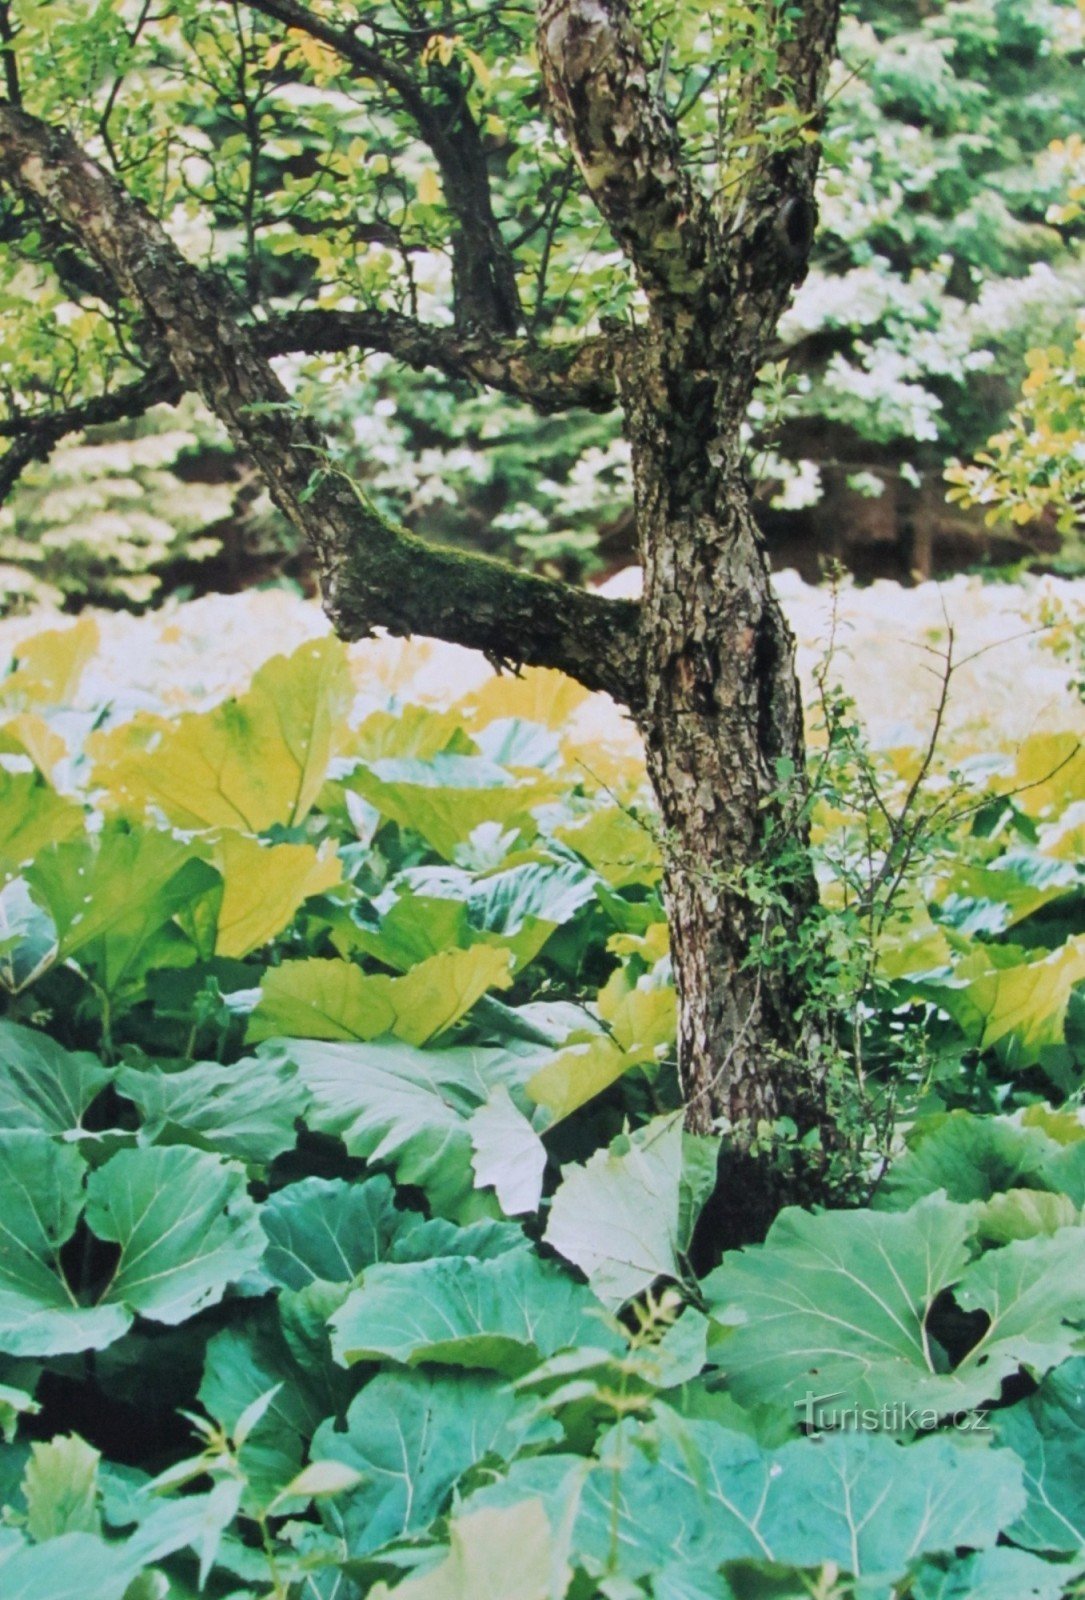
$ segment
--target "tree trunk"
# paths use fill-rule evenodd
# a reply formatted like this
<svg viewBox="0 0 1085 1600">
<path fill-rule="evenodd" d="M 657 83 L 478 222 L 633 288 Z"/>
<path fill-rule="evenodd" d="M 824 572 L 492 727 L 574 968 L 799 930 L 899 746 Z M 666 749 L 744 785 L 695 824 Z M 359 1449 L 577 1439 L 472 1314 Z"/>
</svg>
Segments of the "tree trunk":
<svg viewBox="0 0 1085 1600">
<path fill-rule="evenodd" d="M 784 957 L 817 895 L 806 850 L 803 718 L 791 630 L 771 589 L 768 563 L 751 508 L 739 432 L 745 401 L 729 392 L 733 377 L 722 356 L 695 333 L 688 340 L 657 318 L 649 351 L 632 363 L 621 387 L 632 444 L 638 527 L 644 573 L 643 617 L 645 707 L 639 718 L 665 831 L 665 894 L 679 1007 L 679 1064 L 689 1130 L 702 1134 L 723 1127 L 739 1163 L 724 1181 L 713 1226 L 721 1243 L 761 1235 L 786 1194 L 799 1192 L 775 1160 L 754 1161 L 749 1151 L 782 1116 L 792 1118 L 802 1134 L 825 1123 L 825 1111 L 810 1060 L 801 978 Z"/>
</svg>

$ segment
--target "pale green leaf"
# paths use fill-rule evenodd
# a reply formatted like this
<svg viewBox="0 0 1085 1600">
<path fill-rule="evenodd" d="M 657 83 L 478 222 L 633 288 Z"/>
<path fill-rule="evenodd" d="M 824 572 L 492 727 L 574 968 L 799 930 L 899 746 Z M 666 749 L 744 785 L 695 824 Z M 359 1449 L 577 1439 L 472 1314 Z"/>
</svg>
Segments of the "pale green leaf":
<svg viewBox="0 0 1085 1600">
<path fill-rule="evenodd" d="M 513 1102 L 505 1085 L 498 1085 L 490 1099 L 474 1113 L 468 1124 L 474 1152 L 475 1183 L 479 1187 L 493 1187 L 504 1214 L 512 1216 L 535 1212 L 539 1206 L 547 1157 L 545 1147 L 528 1120 Z"/>
<path fill-rule="evenodd" d="M 27 1508 L 27 1530 L 37 1544 L 70 1533 L 101 1534 L 101 1519 L 98 1503 L 98 1470 L 101 1454 L 77 1435 L 71 1434 L 32 1444 L 22 1486 Z"/>
<path fill-rule="evenodd" d="M 562 1168 L 562 1181 L 552 1201 L 545 1239 L 561 1254 L 584 1271 L 594 1291 L 607 1306 L 618 1307 L 662 1277 L 676 1278 L 682 1272 L 679 1257 L 685 1241 L 680 1238 L 680 1189 L 683 1161 L 683 1136 L 680 1116 L 659 1117 L 631 1135 L 619 1136 L 607 1149 L 595 1151 L 586 1164 Z"/>
</svg>

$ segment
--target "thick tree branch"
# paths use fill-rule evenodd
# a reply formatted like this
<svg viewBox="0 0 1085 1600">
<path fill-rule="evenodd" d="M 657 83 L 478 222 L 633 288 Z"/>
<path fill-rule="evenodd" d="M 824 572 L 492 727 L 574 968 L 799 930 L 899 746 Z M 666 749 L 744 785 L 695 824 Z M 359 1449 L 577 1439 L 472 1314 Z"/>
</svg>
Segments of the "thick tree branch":
<svg viewBox="0 0 1085 1600">
<path fill-rule="evenodd" d="M 540 61 L 555 113 L 595 201 L 650 295 L 682 299 L 699 287 L 716 229 L 707 203 L 690 179 L 676 125 L 657 95 L 626 0 L 540 0 L 538 38 Z"/>
<path fill-rule="evenodd" d="M 416 370 L 434 369 L 451 378 L 472 382 L 522 400 L 544 414 L 574 408 L 606 412 L 616 404 L 614 335 L 549 346 L 536 345 L 527 340 L 495 340 L 482 336 L 461 336 L 451 329 L 435 328 L 397 314 L 374 311 L 313 310 L 279 315 L 249 327 L 252 339 L 265 356 L 354 352 L 387 354 Z M 141 377 L 106 394 L 62 408 L 0 418 L 0 437 L 14 441 L 0 460 L 0 504 L 28 465 L 46 459 L 65 435 L 142 416 L 154 404 L 175 404 L 185 389 L 168 360 L 163 360 Z"/>
<path fill-rule="evenodd" d="M 494 661 L 556 667 L 636 708 L 642 699 L 638 608 L 525 574 L 483 558 L 436 550 L 389 523 L 355 487 L 330 468 L 326 441 L 315 423 L 294 406 L 229 296 L 208 276 L 185 260 L 156 220 L 66 134 L 9 105 L 0 103 L 0 180 L 38 199 L 64 224 L 142 313 L 184 387 L 197 390 L 260 470 L 278 507 L 311 542 L 321 569 L 325 607 L 340 635 L 356 639 L 380 625 L 397 634 L 423 633 L 484 650 Z"/>
<path fill-rule="evenodd" d="M 483 329 L 495 334 L 514 334 L 522 321 L 514 265 L 493 211 L 485 148 L 456 67 L 431 67 L 438 83 L 438 96 L 431 102 L 416 74 L 386 53 L 362 41 L 355 31 L 324 19 L 295 0 L 247 0 L 253 10 L 316 39 L 333 50 L 356 71 L 391 88 L 434 155 L 441 174 L 445 199 L 455 221 L 452 234 L 453 288 L 457 326 L 464 330 Z"/>
</svg>

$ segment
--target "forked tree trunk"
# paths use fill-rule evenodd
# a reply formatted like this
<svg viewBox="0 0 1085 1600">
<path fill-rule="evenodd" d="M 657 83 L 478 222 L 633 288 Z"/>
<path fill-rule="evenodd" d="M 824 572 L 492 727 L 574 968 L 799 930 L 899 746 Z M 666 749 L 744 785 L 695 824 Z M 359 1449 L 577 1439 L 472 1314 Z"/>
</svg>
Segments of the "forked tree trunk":
<svg viewBox="0 0 1085 1600">
<path fill-rule="evenodd" d="M 803 276 L 814 226 L 815 127 L 833 45 L 839 0 L 805 0 L 764 11 L 778 38 L 773 71 L 747 81 L 729 129 L 722 129 L 717 178 L 733 152 L 738 177 L 712 191 L 663 97 L 667 69 L 650 66 L 627 0 L 539 0 L 538 52 L 551 107 L 601 214 L 631 263 L 648 309 L 646 327 L 582 341 L 572 352 L 499 336 L 516 322 L 515 286 L 491 210 L 472 213 L 472 193 L 487 186 L 486 161 L 466 148 L 478 134 L 473 121 L 447 127 L 410 71 L 296 0 L 249 0 L 267 15 L 319 38 L 359 72 L 392 85 L 437 157 L 457 224 L 452 235 L 459 334 L 374 312 L 361 336 L 420 364 L 467 373 L 528 400 L 593 406 L 617 388 L 633 453 L 637 519 L 645 572 L 644 606 L 603 600 L 471 557 L 435 550 L 385 520 L 363 495 L 327 468 L 329 449 L 313 417 L 299 413 L 268 363 L 269 349 L 343 348 L 342 332 L 317 311 L 298 319 L 292 346 L 274 345 L 275 329 L 251 320 L 207 274 L 184 260 L 159 224 L 65 133 L 0 100 L 0 180 L 70 232 L 123 299 L 139 310 L 141 331 L 167 365 L 152 392 L 198 391 L 261 470 L 277 503 L 319 553 L 327 610 L 339 632 L 358 638 L 380 623 L 396 633 L 424 632 L 485 650 L 493 662 L 554 665 L 621 699 L 639 720 L 668 837 L 665 886 L 680 1007 L 680 1067 L 690 1129 L 730 1128 L 732 1164 L 721 1190 L 723 1243 L 758 1236 L 782 1199 L 802 1193 L 774 1159 L 753 1159 L 764 1126 L 789 1115 L 801 1130 L 830 1131 L 804 1026 L 802 973 L 769 951 L 791 945 L 814 896 L 800 826 L 783 881 L 777 849 L 785 812 L 803 813 L 802 721 L 790 632 L 774 598 L 742 471 L 741 427 L 759 367 L 791 289 Z M 750 160 L 750 130 L 781 108 L 796 119 L 792 136 Z M 76 424 L 72 410 L 28 433 L 23 461 Z M 764 849 L 766 821 L 777 824 L 773 850 Z M 779 802 L 783 761 L 792 794 Z"/>
</svg>

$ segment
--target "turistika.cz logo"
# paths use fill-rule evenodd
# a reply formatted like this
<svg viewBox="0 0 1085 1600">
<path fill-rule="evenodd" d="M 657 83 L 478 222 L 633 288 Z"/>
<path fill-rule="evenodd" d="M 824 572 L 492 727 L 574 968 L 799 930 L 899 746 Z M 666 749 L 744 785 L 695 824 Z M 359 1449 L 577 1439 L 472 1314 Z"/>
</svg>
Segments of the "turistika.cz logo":
<svg viewBox="0 0 1085 1600">
<path fill-rule="evenodd" d="M 948 1427 L 963 1432 L 987 1432 L 991 1428 L 986 1413 L 970 1409 L 946 1414 L 934 1408 L 923 1408 L 903 1402 L 888 1402 L 879 1407 L 835 1406 L 831 1402 L 844 1399 L 843 1391 L 815 1394 L 809 1391 L 795 1404 L 801 1415 L 800 1420 L 810 1432 L 875 1432 L 902 1435 Z"/>
</svg>

